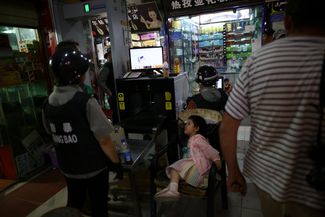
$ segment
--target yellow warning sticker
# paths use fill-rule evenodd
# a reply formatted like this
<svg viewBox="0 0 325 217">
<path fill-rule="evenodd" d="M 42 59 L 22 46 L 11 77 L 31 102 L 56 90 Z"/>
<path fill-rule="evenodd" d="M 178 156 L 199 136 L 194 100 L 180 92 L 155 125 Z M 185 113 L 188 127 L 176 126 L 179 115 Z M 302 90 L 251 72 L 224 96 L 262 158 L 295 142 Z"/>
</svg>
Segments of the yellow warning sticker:
<svg viewBox="0 0 325 217">
<path fill-rule="evenodd" d="M 165 99 L 166 101 L 170 101 L 172 97 L 171 92 L 165 92 Z"/>
<path fill-rule="evenodd" d="M 119 102 L 119 109 L 121 110 L 125 110 L 125 102 Z"/>
<path fill-rule="evenodd" d="M 124 93 L 118 93 L 118 101 L 124 101 Z"/>
<path fill-rule="evenodd" d="M 172 102 L 165 102 L 165 110 L 172 110 Z"/>
</svg>

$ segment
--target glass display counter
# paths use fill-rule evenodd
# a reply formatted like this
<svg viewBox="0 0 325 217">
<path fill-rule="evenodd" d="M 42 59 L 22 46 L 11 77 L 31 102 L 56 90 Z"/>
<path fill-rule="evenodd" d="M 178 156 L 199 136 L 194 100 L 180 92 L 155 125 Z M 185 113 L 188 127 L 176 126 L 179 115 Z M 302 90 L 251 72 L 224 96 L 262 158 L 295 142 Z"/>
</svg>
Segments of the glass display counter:
<svg viewBox="0 0 325 217">
<path fill-rule="evenodd" d="M 44 132 L 41 122 L 41 110 L 43 101 L 46 97 L 46 93 L 38 91 L 46 86 L 38 83 L 32 84 L 27 83 L 19 85 L 7 87 L 0 87 L 0 146 L 10 146 L 14 161 L 16 165 L 17 174 L 18 178 L 23 177 L 37 168 L 40 167 L 44 164 L 44 160 L 43 156 L 34 156 L 35 150 L 29 150 L 31 143 L 36 143 L 33 148 L 36 149 L 43 147 L 43 141 L 39 140 Z M 23 140 L 25 139 L 36 132 L 38 136 L 25 144 L 23 144 Z"/>
<path fill-rule="evenodd" d="M 179 19 L 169 18 L 169 34 L 170 56 L 170 68 L 172 73 L 188 72 L 189 82 L 190 86 L 194 82 L 196 73 L 194 73 L 196 70 L 195 65 L 198 61 L 198 41 L 199 25 L 194 23 L 191 19 Z"/>
</svg>

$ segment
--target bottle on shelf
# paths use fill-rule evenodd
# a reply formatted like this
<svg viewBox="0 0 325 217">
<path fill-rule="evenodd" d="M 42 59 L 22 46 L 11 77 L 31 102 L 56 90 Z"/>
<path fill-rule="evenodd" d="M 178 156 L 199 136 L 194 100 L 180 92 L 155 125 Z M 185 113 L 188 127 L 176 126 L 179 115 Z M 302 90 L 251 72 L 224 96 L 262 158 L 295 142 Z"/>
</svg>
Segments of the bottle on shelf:
<svg viewBox="0 0 325 217">
<path fill-rule="evenodd" d="M 121 139 L 121 142 L 119 150 L 122 163 L 125 164 L 129 164 L 129 165 L 133 163 L 133 162 L 130 150 L 128 145 L 125 139 Z"/>
<path fill-rule="evenodd" d="M 108 100 L 109 98 L 108 94 L 105 93 L 104 96 L 104 108 L 109 110 L 110 109 L 110 105 Z"/>
<path fill-rule="evenodd" d="M 179 74 L 181 70 L 180 67 L 180 59 L 176 57 L 175 59 L 174 57 L 174 73 Z"/>
<path fill-rule="evenodd" d="M 163 77 L 165 78 L 169 77 L 168 67 L 168 63 L 165 61 L 163 65 Z"/>
</svg>

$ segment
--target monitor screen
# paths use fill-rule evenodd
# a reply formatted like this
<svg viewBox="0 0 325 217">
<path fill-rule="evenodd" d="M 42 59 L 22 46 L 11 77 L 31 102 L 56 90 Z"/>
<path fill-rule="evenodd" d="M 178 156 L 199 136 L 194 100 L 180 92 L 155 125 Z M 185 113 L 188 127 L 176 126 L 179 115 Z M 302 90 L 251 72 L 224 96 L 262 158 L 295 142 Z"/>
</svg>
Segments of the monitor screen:
<svg viewBox="0 0 325 217">
<path fill-rule="evenodd" d="M 132 71 L 143 70 L 158 69 L 162 69 L 163 65 L 163 51 L 162 47 L 143 47 L 141 48 L 130 48 L 130 55 L 131 69 Z"/>
</svg>

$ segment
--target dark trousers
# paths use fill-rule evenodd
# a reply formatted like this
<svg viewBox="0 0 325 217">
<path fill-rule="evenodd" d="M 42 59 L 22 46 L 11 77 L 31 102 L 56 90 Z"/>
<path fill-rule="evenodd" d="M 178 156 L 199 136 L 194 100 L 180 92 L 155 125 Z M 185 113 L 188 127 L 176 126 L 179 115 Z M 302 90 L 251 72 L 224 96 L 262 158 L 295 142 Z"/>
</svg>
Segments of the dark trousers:
<svg viewBox="0 0 325 217">
<path fill-rule="evenodd" d="M 92 217 L 108 217 L 108 192 L 109 188 L 108 179 L 109 171 L 106 169 L 94 177 L 87 179 L 74 179 L 65 177 L 67 184 L 68 195 L 68 199 L 67 206 L 75 208 L 81 211 L 85 201 L 88 194 L 89 198 L 91 208 Z"/>
</svg>

